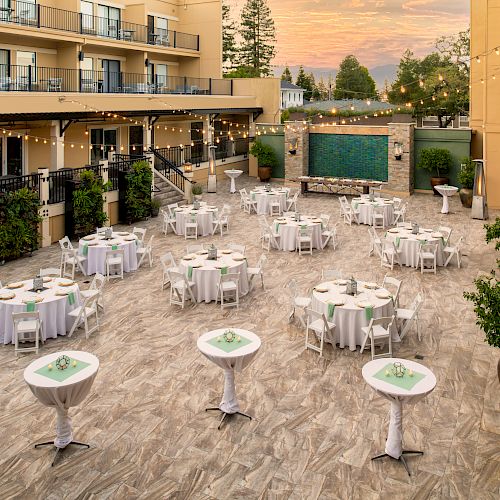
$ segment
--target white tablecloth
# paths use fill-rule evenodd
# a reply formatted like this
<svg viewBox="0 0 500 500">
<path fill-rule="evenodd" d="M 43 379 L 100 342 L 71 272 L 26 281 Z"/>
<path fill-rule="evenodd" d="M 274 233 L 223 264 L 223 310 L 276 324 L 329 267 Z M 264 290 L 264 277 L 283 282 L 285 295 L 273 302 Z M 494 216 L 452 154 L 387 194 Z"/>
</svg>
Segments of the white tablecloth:
<svg viewBox="0 0 500 500">
<path fill-rule="evenodd" d="M 83 262 L 83 266 L 88 276 L 97 273 L 106 275 L 106 267 L 105 260 L 107 251 L 111 249 L 114 244 L 119 249 L 124 249 L 124 272 L 129 272 L 137 270 L 137 237 L 131 233 L 123 232 L 113 232 L 111 240 L 105 240 L 103 235 L 88 235 L 95 238 L 87 240 L 83 238 L 79 241 L 79 254 L 85 256 L 84 246 L 87 245 L 87 259 Z"/>
<path fill-rule="evenodd" d="M 71 420 L 68 414 L 68 409 L 78 405 L 87 397 L 99 368 L 98 358 L 92 354 L 82 351 L 63 351 L 44 356 L 33 361 L 24 371 L 24 378 L 30 389 L 39 401 L 46 406 L 55 408 L 57 415 L 55 446 L 62 449 L 69 444 L 73 439 Z M 55 363 L 56 359 L 63 355 L 89 364 L 90 365 L 79 371 L 62 382 L 56 381 L 35 372 L 50 363 L 54 364 L 52 369 L 57 370 Z M 70 365 L 68 370 L 73 369 Z"/>
<path fill-rule="evenodd" d="M 239 273 L 239 293 L 240 297 L 246 295 L 249 290 L 249 285 L 247 271 L 247 262 L 239 252 L 232 252 L 227 254 L 221 253 L 225 250 L 218 250 L 218 261 L 207 260 L 207 252 L 195 254 L 189 254 L 194 258 L 191 260 L 186 260 L 182 259 L 179 263 L 179 272 L 184 273 L 188 276 L 189 265 L 193 267 L 191 281 L 195 282 L 194 293 L 197 302 L 207 302 L 215 301 L 217 297 L 219 280 L 221 274 L 220 267 L 228 267 L 228 273 Z"/>
<path fill-rule="evenodd" d="M 54 278 L 47 282 L 49 278 L 45 278 L 44 287 L 49 288 L 37 294 L 28 291 L 33 288 L 33 280 L 22 281 L 23 287 L 11 290 L 4 287 L 0 291 L 0 293 L 4 293 L 11 292 L 15 293 L 15 298 L 7 300 L 0 300 L 0 342 L 5 344 L 14 343 L 12 313 L 26 312 L 26 305 L 22 299 L 29 299 L 36 295 L 43 297 L 43 301 L 35 304 L 35 310 L 39 312 L 40 318 L 43 323 L 43 338 L 55 338 L 59 335 L 65 335 L 71 328 L 75 318 L 68 317 L 68 313 L 77 307 L 81 304 L 81 299 L 77 283 L 71 286 L 58 286 L 57 284 L 63 282 L 70 282 L 71 280 L 59 278 Z M 56 293 L 67 293 L 66 292 L 74 292 L 75 300 L 74 304 L 70 305 L 66 295 L 56 295 Z"/>
<path fill-rule="evenodd" d="M 254 190 L 250 192 L 250 198 L 256 201 L 257 209 L 257 213 L 260 215 L 264 214 L 267 215 L 269 214 L 270 204 L 276 202 L 280 203 L 281 212 L 286 211 L 287 205 L 286 201 L 287 199 L 287 190 L 283 189 L 284 190 L 272 190 L 269 192 L 262 190 Z"/>
<path fill-rule="evenodd" d="M 325 316 L 336 325 L 334 332 L 335 343 L 338 343 L 341 348 L 348 346 L 351 351 L 356 350 L 356 346 L 361 346 L 365 336 L 361 329 L 369 324 L 365 309 L 355 304 L 365 301 L 370 303 L 373 307 L 373 318 L 388 317 L 394 315 L 394 306 L 391 298 L 380 298 L 376 297 L 376 292 L 388 292 L 384 289 L 380 288 L 373 290 L 365 287 L 366 282 L 358 281 L 357 285 L 359 294 L 355 297 L 345 294 L 346 286 L 337 284 L 333 282 L 324 282 L 314 288 L 327 287 L 328 291 L 323 293 L 313 290 L 311 308 L 326 315 Z M 341 302 L 345 305 L 335 305 L 333 320 L 328 318 L 328 302 Z M 391 334 L 393 342 L 400 341 L 395 324 Z"/>
<path fill-rule="evenodd" d="M 202 207 L 198 210 L 194 210 L 193 205 L 191 205 L 186 207 L 186 206 L 175 209 L 176 221 L 176 231 L 178 235 L 185 235 L 185 226 L 186 222 L 191 222 L 194 217 L 198 225 L 198 236 L 204 236 L 211 235 L 213 230 L 213 221 L 214 215 L 216 215 L 218 211 L 217 207 L 213 206 L 206 206 Z"/>
<path fill-rule="evenodd" d="M 293 218 L 286 218 L 284 217 L 273 220 L 273 228 L 280 236 L 280 249 L 284 251 L 295 251 L 297 247 L 296 243 L 297 231 L 301 226 L 312 227 L 312 236 L 313 248 L 318 249 L 322 249 L 322 225 L 321 220 L 313 216 L 307 216 L 301 215 L 301 219 L 300 222 L 296 222 Z"/>
<path fill-rule="evenodd" d="M 197 342 L 198 349 L 211 361 L 224 370 L 225 377 L 224 392 L 219 408 L 224 412 L 229 413 L 236 413 L 239 409 L 239 405 L 236 397 L 234 381 L 234 371 L 242 371 L 254 358 L 261 345 L 260 338 L 252 332 L 237 328 L 229 328 L 236 333 L 252 342 L 231 352 L 227 353 L 221 349 L 208 343 L 209 340 L 222 336 L 228 328 L 223 328 L 216 330 L 207 332 L 200 336 Z"/>
<path fill-rule="evenodd" d="M 394 219 L 394 206 L 393 201 L 380 199 L 377 201 L 371 202 L 366 198 L 354 198 L 352 201 L 352 207 L 359 210 L 358 220 L 360 224 L 372 225 L 373 208 L 377 206 L 383 207 L 384 211 L 384 226 L 387 227 L 393 225 Z"/>
<path fill-rule="evenodd" d="M 441 213 L 445 214 L 449 213 L 449 202 L 448 198 L 453 195 L 457 193 L 458 189 L 458 187 L 442 185 L 438 185 L 434 187 L 443 198 L 443 203 L 441 211 Z"/>
<path fill-rule="evenodd" d="M 407 227 L 390 229 L 386 234 L 386 238 L 397 243 L 397 238 L 399 238 L 399 246 L 396 246 L 400 252 L 400 258 L 402 265 L 413 267 L 417 267 L 418 263 L 420 246 L 423 242 L 432 243 L 437 243 L 438 247 L 436 259 L 438 266 L 444 266 L 444 260 L 443 251 L 444 247 L 441 233 L 435 233 L 430 229 L 420 229 L 418 235 L 412 234 L 410 225 Z"/>
<path fill-rule="evenodd" d="M 226 170 L 225 173 L 231 179 L 230 188 L 230 193 L 235 193 L 236 191 L 235 179 L 240 176 L 243 172 L 244 171 L 236 169 L 232 169 L 230 170 Z"/>
<path fill-rule="evenodd" d="M 391 407 L 389 429 L 385 449 L 385 453 L 394 458 L 399 459 L 403 451 L 402 440 L 403 435 L 402 422 L 402 406 L 403 402 L 407 404 L 414 403 L 418 401 L 434 390 L 436 383 L 436 376 L 426 367 L 413 361 L 399 358 L 379 358 L 371 361 L 364 365 L 362 370 L 362 374 L 367 384 L 371 386 L 378 394 L 388 399 L 391 403 Z M 388 382 L 374 377 L 375 374 L 389 364 L 400 361 L 406 368 L 425 375 L 425 377 L 421 380 L 410 390 L 398 387 Z"/>
</svg>

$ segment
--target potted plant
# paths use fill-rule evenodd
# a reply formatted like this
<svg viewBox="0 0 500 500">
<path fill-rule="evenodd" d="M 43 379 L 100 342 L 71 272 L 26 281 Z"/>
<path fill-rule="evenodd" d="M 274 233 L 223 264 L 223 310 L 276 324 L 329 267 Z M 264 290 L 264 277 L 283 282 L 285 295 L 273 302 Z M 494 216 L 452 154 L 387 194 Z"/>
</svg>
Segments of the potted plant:
<svg viewBox="0 0 500 500">
<path fill-rule="evenodd" d="M 467 208 L 472 208 L 473 193 L 473 189 L 475 176 L 475 165 L 470 157 L 466 157 L 462 160 L 461 169 L 457 175 L 457 179 L 461 186 L 459 193 L 462 205 Z"/>
<path fill-rule="evenodd" d="M 156 198 L 153 198 L 151 201 L 151 215 L 152 217 L 156 217 L 159 215 L 159 211 L 161 206 L 161 202 Z"/>
<path fill-rule="evenodd" d="M 476 323 L 484 332 L 486 337 L 485 340 L 489 345 L 500 348 L 500 282 L 497 277 L 493 269 L 489 275 L 483 275 L 474 280 L 476 292 L 464 292 L 464 297 L 469 300 L 474 304 L 474 311 L 476 314 Z M 495 249 L 500 251 L 500 218 L 496 218 L 495 224 L 485 224 L 486 234 L 486 242 L 496 241 Z M 500 382 L 500 358 L 497 365 L 497 373 Z M 500 268 L 500 258 L 497 262 L 497 267 Z"/>
<path fill-rule="evenodd" d="M 257 158 L 258 166 L 258 175 L 261 182 L 268 182 L 271 178 L 272 173 L 272 169 L 278 165 L 278 161 L 275 153 L 272 147 L 263 143 L 259 140 L 255 140 L 248 152 Z"/>
<path fill-rule="evenodd" d="M 191 190 L 192 193 L 194 197 L 194 199 L 198 200 L 201 199 L 203 191 L 202 185 L 197 183 L 193 183 Z"/>
<path fill-rule="evenodd" d="M 440 194 L 435 190 L 435 186 L 449 183 L 449 179 L 446 175 L 452 167 L 453 163 L 452 155 L 448 149 L 440 148 L 424 148 L 421 152 L 419 161 L 417 167 L 427 171 L 431 176 L 430 182 L 435 196 Z"/>
</svg>

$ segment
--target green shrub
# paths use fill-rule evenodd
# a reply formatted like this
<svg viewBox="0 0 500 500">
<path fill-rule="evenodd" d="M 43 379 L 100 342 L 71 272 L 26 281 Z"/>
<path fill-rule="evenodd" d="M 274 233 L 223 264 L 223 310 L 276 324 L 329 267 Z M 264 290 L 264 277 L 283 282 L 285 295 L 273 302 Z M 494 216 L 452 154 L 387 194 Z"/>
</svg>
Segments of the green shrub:
<svg viewBox="0 0 500 500">
<path fill-rule="evenodd" d="M 42 219 L 39 215 L 39 208 L 40 204 L 38 193 L 27 188 L 23 188 L 14 192 L 4 193 L 0 193 L 0 260 L 8 260 L 18 258 L 24 254 L 29 253 L 39 248 L 39 237 L 38 226 Z"/>
<path fill-rule="evenodd" d="M 426 148 L 421 150 L 420 158 L 417 167 L 427 171 L 432 177 L 434 173 L 437 173 L 437 177 L 448 173 L 452 167 L 453 163 L 453 158 L 449 150 L 442 148 Z"/>
<path fill-rule="evenodd" d="M 127 220 L 132 221 L 143 219 L 151 215 L 152 207 L 151 191 L 153 175 L 151 167 L 148 161 L 142 160 L 133 163 L 131 169 L 126 175 L 127 187 L 125 197 L 125 201 L 127 213 Z"/>
<path fill-rule="evenodd" d="M 77 189 L 73 193 L 73 206 L 74 230 L 76 235 L 81 235 L 88 234 L 94 231 L 96 227 L 102 227 L 107 220 L 107 216 L 103 209 L 104 201 L 103 194 L 110 186 L 103 183 L 101 178 L 91 170 L 85 170 L 80 175 L 80 183 Z"/>
<path fill-rule="evenodd" d="M 457 178 L 458 182 L 461 184 L 462 188 L 468 189 L 472 189 L 474 185 L 475 173 L 475 165 L 470 157 L 465 157 L 461 163 L 463 165 L 461 169 L 458 173 Z"/>
<path fill-rule="evenodd" d="M 274 167 L 278 167 L 278 161 L 275 153 L 272 147 L 263 143 L 257 139 L 249 149 L 249 153 L 256 157 L 258 162 L 258 166 Z"/>
<path fill-rule="evenodd" d="M 203 191 L 201 184 L 195 183 L 192 186 L 191 190 L 192 194 L 196 196 L 198 195 L 202 195 Z"/>
</svg>

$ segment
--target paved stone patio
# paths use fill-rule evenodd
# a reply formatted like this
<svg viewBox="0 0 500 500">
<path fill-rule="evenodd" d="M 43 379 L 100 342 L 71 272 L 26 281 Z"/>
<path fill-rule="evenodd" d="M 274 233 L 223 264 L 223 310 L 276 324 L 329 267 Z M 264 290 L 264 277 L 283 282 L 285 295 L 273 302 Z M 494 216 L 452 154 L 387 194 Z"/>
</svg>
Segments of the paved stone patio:
<svg viewBox="0 0 500 500">
<path fill-rule="evenodd" d="M 54 469 L 50 467 L 52 451 L 47 448 L 34 450 L 33 443 L 53 438 L 55 412 L 39 404 L 23 381 L 23 370 L 36 355 L 27 353 L 16 358 L 12 345 L 0 346 L 0 426 L 3 438 L 0 443 L 0 498 L 183 498 L 402 499 L 447 498 L 498 499 L 500 494 L 500 388 L 495 369 L 500 352 L 486 345 L 475 324 L 471 306 L 461 297 L 479 271 L 494 268 L 494 248 L 484 243 L 483 221 L 471 220 L 456 196 L 451 201 L 452 215 L 440 215 L 441 198 L 418 194 L 411 198 L 407 220 L 417 220 L 423 227 L 452 226 L 454 242 L 463 233 L 467 241 L 463 268 L 439 268 L 437 276 L 406 268 L 390 273 L 403 279 L 401 302 L 407 305 L 419 290 L 426 296 L 421 319 L 423 338 L 419 343 L 414 329 L 393 349 L 396 356 L 411 359 L 418 353 L 437 376 L 437 389 L 420 403 L 405 407 L 404 439 L 407 447 L 425 450 L 425 456 L 408 459 L 413 475 L 409 478 L 401 464 L 388 460 L 373 462 L 369 458 L 384 448 L 390 404 L 364 383 L 360 371 L 371 355 L 327 346 L 322 360 L 315 352 L 304 350 L 304 332 L 297 323 L 288 325 L 289 302 L 283 287 L 295 277 L 305 293 L 321 280 L 321 267 L 334 267 L 358 278 L 381 282 L 385 273 L 376 257 L 367 258 L 369 240 L 366 226 L 340 226 L 340 247 L 300 258 L 296 254 L 271 251 L 265 274 L 266 290 L 258 287 L 242 300 L 241 309 L 221 312 L 215 303 L 184 309 L 169 305 L 168 290 L 161 291 L 161 268 L 158 257 L 165 251 L 172 251 L 178 260 L 187 246 L 183 237 L 161 234 L 159 217 L 141 224 L 154 234 L 154 264 L 105 286 L 106 309 L 100 331 L 87 340 L 81 330 L 71 338 L 49 339 L 39 355 L 66 349 L 86 350 L 99 356 L 101 367 L 91 393 L 81 406 L 71 410 L 76 439 L 92 444 L 90 450 L 69 449 Z M 241 407 L 255 417 L 252 421 L 237 416 L 218 432 L 218 417 L 203 410 L 219 402 L 222 391 L 222 371 L 198 352 L 195 339 L 206 330 L 229 326 L 251 329 L 264 341 L 255 362 L 235 378 Z M 261 253 L 257 216 L 240 212 L 238 195 L 228 195 L 228 182 L 219 182 L 219 195 L 204 195 L 204 199 L 219 206 L 228 201 L 233 207 L 230 236 L 201 238 L 202 243 L 236 242 L 246 244 L 249 263 L 255 263 Z M 32 277 L 38 268 L 59 264 L 60 252 L 57 244 L 0 268 L 1 282 Z M 298 200 L 301 214 L 331 213 L 333 222 L 339 220 L 338 197 L 312 195 Z M 239 178 L 237 185 L 254 186 L 255 179 Z"/>
</svg>

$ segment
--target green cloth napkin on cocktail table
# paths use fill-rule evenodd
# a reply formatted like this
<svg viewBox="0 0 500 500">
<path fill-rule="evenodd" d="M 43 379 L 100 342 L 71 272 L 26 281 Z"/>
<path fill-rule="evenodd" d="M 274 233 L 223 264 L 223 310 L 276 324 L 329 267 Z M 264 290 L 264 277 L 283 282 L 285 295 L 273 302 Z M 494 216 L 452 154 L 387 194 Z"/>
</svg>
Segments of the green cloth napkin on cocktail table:
<svg viewBox="0 0 500 500">
<path fill-rule="evenodd" d="M 400 237 L 398 237 L 400 236 L 396 237 L 395 244 L 396 242 L 396 247 L 399 247 L 400 243 Z"/>
<path fill-rule="evenodd" d="M 392 371 L 393 363 L 389 363 L 372 376 L 377 379 L 406 390 L 410 391 L 417 383 L 423 379 L 426 375 L 419 372 L 413 371 L 412 377 L 408 373 L 407 369 L 402 377 L 398 377 L 394 375 Z M 386 371 L 390 373 L 386 376 Z"/>
<path fill-rule="evenodd" d="M 228 268 L 227 266 L 223 266 L 221 269 L 221 275 L 224 275 L 228 273 Z"/>
<path fill-rule="evenodd" d="M 26 304 L 26 312 L 35 312 L 35 301 L 28 301 Z"/>
<path fill-rule="evenodd" d="M 365 312 L 366 320 L 369 321 L 373 318 L 373 306 L 368 306 L 366 307 L 365 308 Z"/>
<path fill-rule="evenodd" d="M 115 244 L 111 246 L 112 251 L 113 250 L 117 250 L 118 248 L 119 247 Z"/>
<path fill-rule="evenodd" d="M 75 303 L 75 294 L 72 290 L 71 292 L 69 292 L 67 296 L 68 304 L 70 305 L 74 305 Z"/>
<path fill-rule="evenodd" d="M 334 313 L 335 309 L 335 304 L 331 303 L 328 303 L 328 319 L 330 322 L 333 318 Z"/>
<path fill-rule="evenodd" d="M 192 266 L 188 266 L 188 279 L 191 279 L 192 277 L 193 272 L 193 268 Z"/>
<path fill-rule="evenodd" d="M 84 243 L 83 246 L 82 252 L 83 256 L 87 256 L 88 254 L 88 243 Z"/>
</svg>

